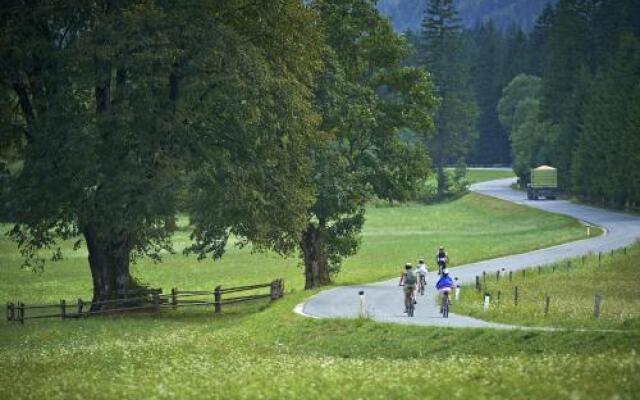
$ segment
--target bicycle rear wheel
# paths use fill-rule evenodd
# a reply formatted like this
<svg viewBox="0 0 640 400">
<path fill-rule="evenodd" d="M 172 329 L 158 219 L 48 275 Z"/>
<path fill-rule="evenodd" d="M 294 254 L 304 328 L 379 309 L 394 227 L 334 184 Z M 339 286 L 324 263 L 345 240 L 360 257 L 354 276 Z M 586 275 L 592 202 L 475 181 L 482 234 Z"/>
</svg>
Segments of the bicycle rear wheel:
<svg viewBox="0 0 640 400">
<path fill-rule="evenodd" d="M 445 294 L 443 301 L 442 310 L 443 318 L 448 318 L 449 310 L 449 299 L 448 294 Z"/>
<path fill-rule="evenodd" d="M 410 296 L 405 296 L 405 305 L 407 312 L 407 316 L 409 317 L 413 317 L 414 315 L 414 311 L 415 307 L 413 299 L 413 296 L 409 295 Z"/>
</svg>

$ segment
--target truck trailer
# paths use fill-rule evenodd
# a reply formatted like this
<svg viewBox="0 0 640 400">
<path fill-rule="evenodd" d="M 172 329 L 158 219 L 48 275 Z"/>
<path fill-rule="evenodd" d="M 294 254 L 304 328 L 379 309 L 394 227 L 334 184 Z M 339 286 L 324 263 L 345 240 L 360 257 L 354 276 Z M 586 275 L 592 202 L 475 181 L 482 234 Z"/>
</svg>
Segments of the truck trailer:
<svg viewBox="0 0 640 400">
<path fill-rule="evenodd" d="M 530 174 L 531 178 L 531 182 L 527 186 L 527 198 L 530 200 L 537 200 L 541 197 L 552 200 L 556 198 L 558 189 L 557 180 L 557 169 L 546 165 L 543 165 L 536 168 L 532 169 Z"/>
</svg>

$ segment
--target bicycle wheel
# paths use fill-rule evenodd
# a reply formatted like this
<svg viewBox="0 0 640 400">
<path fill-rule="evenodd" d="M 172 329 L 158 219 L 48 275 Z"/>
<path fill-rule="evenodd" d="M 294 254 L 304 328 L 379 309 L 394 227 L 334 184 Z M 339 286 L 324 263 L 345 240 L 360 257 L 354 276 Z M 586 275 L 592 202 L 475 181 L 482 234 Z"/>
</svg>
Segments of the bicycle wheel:
<svg viewBox="0 0 640 400">
<path fill-rule="evenodd" d="M 445 294 L 443 301 L 442 310 L 443 318 L 448 318 L 449 310 L 449 298 L 447 294 Z"/>
<path fill-rule="evenodd" d="M 415 306 L 413 300 L 413 296 L 409 295 L 405 295 L 405 307 L 407 312 L 407 316 L 412 318 L 414 314 L 414 310 Z"/>
</svg>

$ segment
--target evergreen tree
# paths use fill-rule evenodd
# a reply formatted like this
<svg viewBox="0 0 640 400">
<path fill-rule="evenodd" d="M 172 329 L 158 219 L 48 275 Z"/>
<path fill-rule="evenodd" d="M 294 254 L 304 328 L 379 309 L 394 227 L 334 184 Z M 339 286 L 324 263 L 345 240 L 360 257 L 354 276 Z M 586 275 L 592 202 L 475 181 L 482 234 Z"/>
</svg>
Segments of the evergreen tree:
<svg viewBox="0 0 640 400">
<path fill-rule="evenodd" d="M 476 136 L 475 125 L 476 109 L 469 83 L 468 68 L 464 59 L 460 20 L 452 0 L 429 0 L 424 18 L 422 22 L 420 58 L 423 64 L 433 77 L 440 102 L 435 118 L 436 130 L 428 145 L 434 165 L 437 171 L 438 185 L 438 196 L 442 198 L 446 188 L 446 176 L 444 172 L 445 165 L 453 163 L 467 154 Z"/>
<path fill-rule="evenodd" d="M 473 32 L 474 54 L 470 61 L 471 66 L 470 71 L 471 80 L 479 113 L 476 126 L 478 133 L 478 137 L 473 154 L 469 157 L 472 162 L 483 164 L 510 163 L 510 149 L 508 136 L 499 121 L 496 108 L 504 82 L 504 47 L 502 35 L 496 30 L 492 22 L 478 26 Z"/>
</svg>

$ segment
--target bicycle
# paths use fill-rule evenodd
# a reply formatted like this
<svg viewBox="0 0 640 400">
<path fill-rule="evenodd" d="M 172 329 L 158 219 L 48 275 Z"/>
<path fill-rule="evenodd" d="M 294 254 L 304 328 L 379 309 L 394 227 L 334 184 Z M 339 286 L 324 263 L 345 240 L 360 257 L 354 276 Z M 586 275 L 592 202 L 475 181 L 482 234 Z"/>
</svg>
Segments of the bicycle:
<svg viewBox="0 0 640 400">
<path fill-rule="evenodd" d="M 405 309 L 408 316 L 409 317 L 414 317 L 415 305 L 414 292 L 415 291 L 411 290 L 409 291 L 405 291 Z"/>
<path fill-rule="evenodd" d="M 447 263 L 446 259 L 438 259 L 437 263 L 438 265 L 438 274 L 439 276 L 443 274 L 442 273 L 443 269 L 447 268 L 446 262 Z"/>
<path fill-rule="evenodd" d="M 443 318 L 448 318 L 450 301 L 449 300 L 449 293 L 450 292 L 446 291 L 443 293 L 443 297 L 441 307 L 441 312 L 443 316 Z"/>
<path fill-rule="evenodd" d="M 423 296 L 425 291 L 426 282 L 426 278 L 422 275 L 419 275 L 419 284 L 418 291 L 419 291 L 421 296 Z"/>
<path fill-rule="evenodd" d="M 414 317 L 415 305 L 412 291 L 405 293 L 405 305 L 407 312 L 408 317 Z"/>
</svg>

